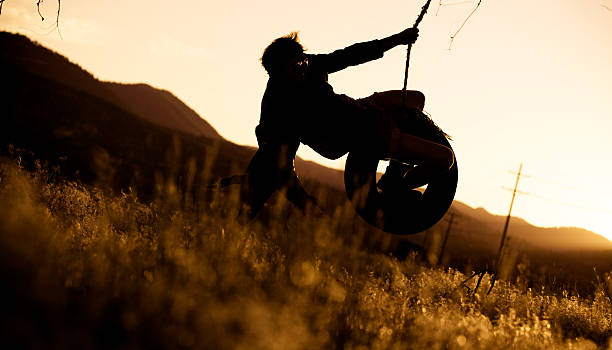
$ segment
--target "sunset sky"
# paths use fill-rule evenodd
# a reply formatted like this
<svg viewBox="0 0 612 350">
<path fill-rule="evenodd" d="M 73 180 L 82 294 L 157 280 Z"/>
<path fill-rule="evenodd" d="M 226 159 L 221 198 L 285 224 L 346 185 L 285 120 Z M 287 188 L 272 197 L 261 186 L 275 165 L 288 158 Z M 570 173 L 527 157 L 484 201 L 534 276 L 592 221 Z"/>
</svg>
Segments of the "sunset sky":
<svg viewBox="0 0 612 350">
<path fill-rule="evenodd" d="M 483 207 L 492 213 L 506 215 L 512 193 L 503 187 L 512 189 L 520 162 L 527 177 L 521 178 L 516 202 L 512 213 L 538 226 L 581 226 L 612 239 L 612 165 L 608 151 L 612 150 L 612 0 L 484 0 L 451 45 L 451 38 L 479 1 L 435 0 L 420 27 L 420 36 L 412 51 L 409 88 L 421 90 L 427 97 L 426 110 L 445 131 L 452 135 L 460 173 L 456 199 L 474 207 Z M 132 83 L 142 82 L 171 91 L 213 125 L 223 137 L 238 144 L 256 145 L 254 129 L 258 122 L 260 101 L 268 77 L 258 61 L 265 46 L 275 38 L 297 30 L 310 53 L 325 53 L 361 41 L 382 38 L 412 25 L 425 1 L 404 0 L 350 1 L 203 1 L 187 0 L 170 2 L 154 0 L 108 1 L 63 1 L 60 22 L 61 38 L 53 26 L 58 2 L 46 0 L 40 9 L 46 20 L 41 22 L 33 0 L 6 0 L 0 18 L 0 30 L 22 33 L 67 57 L 102 80 Z M 390 50 L 383 59 L 330 75 L 330 82 L 337 92 L 357 98 L 379 91 L 401 89 L 404 71 L 405 47 Z M 303 145 L 297 155 L 337 168 L 343 168 L 344 159 L 331 163 Z"/>
</svg>

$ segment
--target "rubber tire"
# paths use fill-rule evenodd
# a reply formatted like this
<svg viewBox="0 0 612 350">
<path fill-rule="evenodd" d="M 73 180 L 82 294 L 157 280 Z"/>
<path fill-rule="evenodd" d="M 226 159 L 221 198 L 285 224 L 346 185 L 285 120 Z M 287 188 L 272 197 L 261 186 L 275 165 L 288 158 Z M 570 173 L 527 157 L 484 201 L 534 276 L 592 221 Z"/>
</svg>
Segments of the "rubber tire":
<svg viewBox="0 0 612 350">
<path fill-rule="evenodd" d="M 349 152 L 345 166 L 344 179 L 346 192 L 356 211 L 366 222 L 388 233 L 399 235 L 407 235 L 419 233 L 429 228 L 438 222 L 450 208 L 455 195 L 458 177 L 458 170 L 456 158 L 451 169 L 429 181 L 422 197 L 414 196 L 407 192 L 397 191 L 392 198 L 384 195 L 377 190 L 376 183 L 376 175 L 379 159 L 371 155 Z M 447 139 L 441 132 L 427 139 L 442 144 L 452 149 Z"/>
</svg>

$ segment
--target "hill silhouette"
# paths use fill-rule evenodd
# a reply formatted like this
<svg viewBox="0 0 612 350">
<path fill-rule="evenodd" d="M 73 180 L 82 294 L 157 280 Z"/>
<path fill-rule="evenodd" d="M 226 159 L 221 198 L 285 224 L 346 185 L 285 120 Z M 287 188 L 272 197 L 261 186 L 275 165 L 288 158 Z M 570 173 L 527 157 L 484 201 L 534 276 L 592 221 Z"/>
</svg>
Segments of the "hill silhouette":
<svg viewBox="0 0 612 350">
<path fill-rule="evenodd" d="M 102 83 L 120 99 L 122 108 L 155 124 L 186 133 L 218 140 L 222 139 L 215 129 L 190 108 L 181 101 L 169 91 L 156 89 L 145 84 L 136 84 Z"/>
<path fill-rule="evenodd" d="M 540 227 L 532 225 L 523 219 L 516 217 L 512 217 L 510 223 L 511 227 L 510 231 L 512 236 L 534 246 L 545 249 L 557 250 L 578 249 L 610 249 L 612 246 L 611 242 L 602 236 L 582 228 L 572 227 Z M 506 215 L 495 215 L 490 213 L 483 208 L 472 208 L 456 200 L 453 205 L 456 210 L 480 223 L 474 228 L 482 227 L 482 232 L 492 232 L 497 238 L 502 231 L 506 219 Z"/>
<path fill-rule="evenodd" d="M 213 127 L 171 93 L 142 84 L 125 84 L 98 81 L 94 76 L 62 56 L 34 43 L 24 36 L 0 31 L 0 72 L 5 88 L 0 98 L 2 106 L 0 140 L 1 153 L 20 157 L 25 166 L 36 167 L 36 159 L 61 169 L 63 176 L 79 179 L 85 183 L 102 185 L 117 191 L 134 190 L 144 199 L 153 197 L 160 183 L 173 179 L 180 190 L 196 198 L 205 195 L 205 187 L 217 179 L 244 171 L 256 149 L 235 144 L 222 138 Z M 544 228 L 536 227 L 519 218 L 512 218 L 509 234 L 510 244 L 533 261 L 545 266 L 555 259 L 566 262 L 580 273 L 591 270 L 593 265 L 611 269 L 612 243 L 597 234 L 579 228 Z M 505 217 L 493 215 L 481 208 L 475 209 L 455 200 L 450 212 L 459 214 L 454 222 L 442 260 L 457 266 L 483 266 L 491 262 L 497 249 Z M 324 194 L 329 209 L 346 204 L 342 172 L 296 158 L 296 169 L 310 193 Z M 372 229 L 372 240 L 384 242 L 387 248 L 399 255 L 407 247 L 438 245 L 448 225 L 448 213 L 446 218 L 425 233 L 408 237 L 394 237 Z M 580 259 L 589 251 L 590 260 Z"/>
</svg>

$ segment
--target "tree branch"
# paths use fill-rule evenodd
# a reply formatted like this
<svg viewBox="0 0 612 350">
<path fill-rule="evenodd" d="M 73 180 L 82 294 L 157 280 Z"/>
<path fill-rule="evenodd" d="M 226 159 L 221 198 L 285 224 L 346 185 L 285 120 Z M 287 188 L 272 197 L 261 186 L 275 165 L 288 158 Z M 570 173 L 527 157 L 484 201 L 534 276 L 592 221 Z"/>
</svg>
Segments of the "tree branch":
<svg viewBox="0 0 612 350">
<path fill-rule="evenodd" d="M 451 36 L 451 40 L 449 44 L 449 50 L 450 50 L 454 41 L 454 40 L 459 33 L 463 28 L 468 21 L 477 10 L 481 4 L 482 0 L 479 0 L 479 1 L 476 6 L 472 11 L 466 18 L 464 21 L 455 33 Z"/>
<path fill-rule="evenodd" d="M 58 5 L 56 17 L 56 27 L 58 31 L 59 36 L 63 39 L 60 29 L 59 24 L 59 19 L 61 8 L 61 0 L 56 0 L 58 1 Z"/>
<path fill-rule="evenodd" d="M 56 22 L 55 23 L 59 33 L 59 20 L 61 8 L 61 0 L 57 0 L 58 6 L 56 18 Z M 36 0 L 37 11 L 43 22 L 45 19 L 40 10 L 40 5 L 45 1 L 43 0 Z M 2 8 L 5 1 L 6 0 L 0 0 L 0 16 L 2 13 Z M 61 32 L 60 35 L 61 37 Z"/>
<path fill-rule="evenodd" d="M 464 4 L 473 3 L 473 1 L 465 0 L 467 1 L 462 1 L 451 3 L 443 3 L 442 0 L 440 0 L 438 8 L 436 12 L 436 16 L 438 15 L 441 8 L 441 7 L 446 6 L 462 5 Z"/>
<path fill-rule="evenodd" d="M 42 15 L 40 11 L 40 4 L 45 0 L 38 0 L 36 4 L 38 13 L 41 18 L 41 21 L 44 21 L 45 18 Z"/>
</svg>

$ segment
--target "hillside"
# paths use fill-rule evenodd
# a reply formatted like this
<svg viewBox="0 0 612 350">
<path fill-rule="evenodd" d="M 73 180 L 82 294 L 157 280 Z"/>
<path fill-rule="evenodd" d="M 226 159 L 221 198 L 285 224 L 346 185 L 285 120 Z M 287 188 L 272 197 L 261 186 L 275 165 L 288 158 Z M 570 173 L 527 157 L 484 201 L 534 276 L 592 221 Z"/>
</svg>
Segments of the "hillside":
<svg viewBox="0 0 612 350">
<path fill-rule="evenodd" d="M 145 84 L 134 84 L 102 83 L 120 99 L 122 108 L 155 124 L 186 133 L 218 140 L 223 139 L 211 126 L 194 111 L 186 105 L 170 92 L 168 91 L 156 89 Z"/>
<path fill-rule="evenodd" d="M 98 81 L 94 76 L 66 58 L 31 41 L 24 36 L 0 32 L 0 58 L 2 62 L 21 70 L 99 98 L 151 122 L 188 133 L 215 139 L 221 139 L 220 135 L 203 119 L 194 111 L 169 92 L 153 88 L 144 84 L 122 84 Z"/>
<path fill-rule="evenodd" d="M 543 249 L 558 250 L 565 250 L 569 248 L 578 249 L 600 250 L 612 248 L 612 243 L 602 236 L 594 233 L 585 229 L 574 227 L 554 227 L 548 228 L 535 226 L 520 218 L 512 217 L 510 222 L 509 231 L 511 236 L 527 243 Z M 502 232 L 506 219 L 506 215 L 495 215 L 490 213 L 483 208 L 472 208 L 462 203 L 456 201 L 453 206 L 457 211 L 480 222 L 483 229 L 483 233 L 487 231 L 493 232 L 497 235 Z"/>
</svg>

